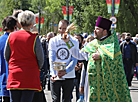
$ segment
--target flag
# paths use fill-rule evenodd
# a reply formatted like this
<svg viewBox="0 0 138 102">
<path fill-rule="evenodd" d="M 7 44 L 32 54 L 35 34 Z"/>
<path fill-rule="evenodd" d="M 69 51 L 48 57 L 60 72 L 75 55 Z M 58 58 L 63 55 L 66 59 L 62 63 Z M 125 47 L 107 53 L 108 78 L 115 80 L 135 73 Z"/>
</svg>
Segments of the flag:
<svg viewBox="0 0 138 102">
<path fill-rule="evenodd" d="M 118 14 L 119 8 L 120 0 L 115 0 L 115 14 Z"/>
<path fill-rule="evenodd" d="M 63 15 L 64 19 L 68 20 L 67 19 L 67 7 L 66 6 L 62 6 Z"/>
<path fill-rule="evenodd" d="M 112 4 L 111 0 L 106 0 L 107 5 L 108 13 L 111 13 L 112 5 Z"/>
<path fill-rule="evenodd" d="M 36 17 L 35 19 L 36 23 L 36 27 L 38 30 L 39 26 L 39 17 Z M 42 30 L 44 19 L 44 17 L 41 17 L 41 22 L 40 27 Z"/>
<path fill-rule="evenodd" d="M 69 6 L 69 19 L 71 22 L 72 18 L 73 10 L 74 7 L 73 6 Z"/>
<path fill-rule="evenodd" d="M 0 37 L 2 33 L 2 28 L 0 28 Z"/>
<path fill-rule="evenodd" d="M 44 17 L 41 17 L 41 24 L 40 28 L 42 29 L 44 20 Z"/>
<path fill-rule="evenodd" d="M 66 6 L 62 6 L 62 8 L 64 19 L 68 20 L 67 19 L 67 7 Z M 69 6 L 69 18 L 70 22 L 72 19 L 73 9 L 74 7 L 73 6 Z"/>
</svg>

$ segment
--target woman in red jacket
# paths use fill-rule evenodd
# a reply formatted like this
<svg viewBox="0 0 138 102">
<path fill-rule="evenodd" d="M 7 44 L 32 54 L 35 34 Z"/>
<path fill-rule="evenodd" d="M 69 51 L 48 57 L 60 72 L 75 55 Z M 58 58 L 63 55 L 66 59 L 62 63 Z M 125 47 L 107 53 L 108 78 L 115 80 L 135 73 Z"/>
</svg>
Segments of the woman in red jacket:
<svg viewBox="0 0 138 102">
<path fill-rule="evenodd" d="M 5 57 L 6 61 L 9 63 L 9 74 L 7 82 L 7 89 L 11 90 L 10 91 L 10 101 L 13 102 L 32 102 L 33 97 L 35 90 L 40 91 L 41 91 L 40 74 L 39 70 L 42 66 L 44 61 L 44 56 L 41 43 L 37 35 L 31 33 L 30 30 L 31 29 L 33 28 L 34 22 L 34 13 L 30 11 L 24 11 L 18 14 L 18 21 L 21 25 L 21 30 L 11 33 L 7 41 L 5 48 Z"/>
</svg>

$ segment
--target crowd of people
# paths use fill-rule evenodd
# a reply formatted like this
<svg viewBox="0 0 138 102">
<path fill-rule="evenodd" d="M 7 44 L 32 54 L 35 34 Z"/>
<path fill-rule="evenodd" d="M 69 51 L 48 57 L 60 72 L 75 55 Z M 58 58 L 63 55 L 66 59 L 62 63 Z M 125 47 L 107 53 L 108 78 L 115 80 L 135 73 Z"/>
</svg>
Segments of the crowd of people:
<svg viewBox="0 0 138 102">
<path fill-rule="evenodd" d="M 69 33 L 72 26 L 70 26 L 68 20 L 63 20 L 59 21 L 58 28 L 58 34 L 53 33 L 55 32 L 50 32 L 44 35 L 32 31 L 34 24 L 34 13 L 30 11 L 26 10 L 26 11 L 19 10 L 19 11 L 14 12 L 12 16 L 5 17 L 2 23 L 4 34 L 0 38 L 0 102 L 47 102 L 44 94 L 44 90 L 47 83 L 48 88 L 47 89 L 51 91 L 52 98 L 52 102 L 68 102 L 72 102 L 73 95 L 72 94 L 74 87 L 76 88 L 76 102 L 80 96 L 84 97 L 86 102 L 131 102 L 129 87 L 133 84 L 130 84 L 135 73 L 138 79 L 138 45 L 138 33 L 135 37 L 131 37 L 131 33 L 119 33 L 114 31 L 111 33 L 110 29 L 112 22 L 106 18 L 100 17 L 97 18 L 97 21 L 95 26 L 94 35 L 89 35 L 85 32 L 83 35 L 79 34 L 70 35 Z M 54 63 L 52 62 L 66 63 L 66 69 L 58 71 L 54 69 Z M 62 93 L 62 100 L 61 98 L 61 91 Z"/>
</svg>

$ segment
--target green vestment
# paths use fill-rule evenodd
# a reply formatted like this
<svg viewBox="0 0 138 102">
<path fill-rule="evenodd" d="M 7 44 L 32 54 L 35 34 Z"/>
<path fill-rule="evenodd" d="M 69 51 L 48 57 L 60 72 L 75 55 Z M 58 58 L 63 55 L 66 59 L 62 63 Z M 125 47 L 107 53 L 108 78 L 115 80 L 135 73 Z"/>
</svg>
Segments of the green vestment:
<svg viewBox="0 0 138 102">
<path fill-rule="evenodd" d="M 89 82 L 89 102 L 131 102 L 131 99 L 129 90 L 125 74 L 122 60 L 122 56 L 119 45 L 117 37 L 115 31 L 114 34 L 110 35 L 109 37 L 102 41 L 100 41 L 96 39 L 91 42 L 85 46 L 82 50 L 83 51 L 90 53 L 89 60 L 88 74 Z M 96 60 L 94 61 L 91 56 L 92 54 L 96 52 L 97 50 L 100 54 L 100 60 Z"/>
</svg>

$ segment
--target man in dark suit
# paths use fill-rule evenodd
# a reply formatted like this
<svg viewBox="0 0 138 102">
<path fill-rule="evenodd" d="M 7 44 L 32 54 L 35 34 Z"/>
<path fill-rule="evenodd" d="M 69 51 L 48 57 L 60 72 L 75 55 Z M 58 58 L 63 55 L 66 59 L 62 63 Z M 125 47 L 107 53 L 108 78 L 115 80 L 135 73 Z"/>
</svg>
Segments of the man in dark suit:
<svg viewBox="0 0 138 102">
<path fill-rule="evenodd" d="M 131 34 L 129 33 L 127 33 L 125 37 L 125 41 L 120 44 L 120 46 L 122 54 L 123 62 L 125 71 L 126 77 L 128 84 L 128 86 L 131 86 L 131 82 L 133 77 L 132 72 L 133 74 L 133 69 L 137 62 L 138 62 L 137 60 L 137 56 L 136 52 L 137 54 L 136 46 L 131 40 Z"/>
</svg>

